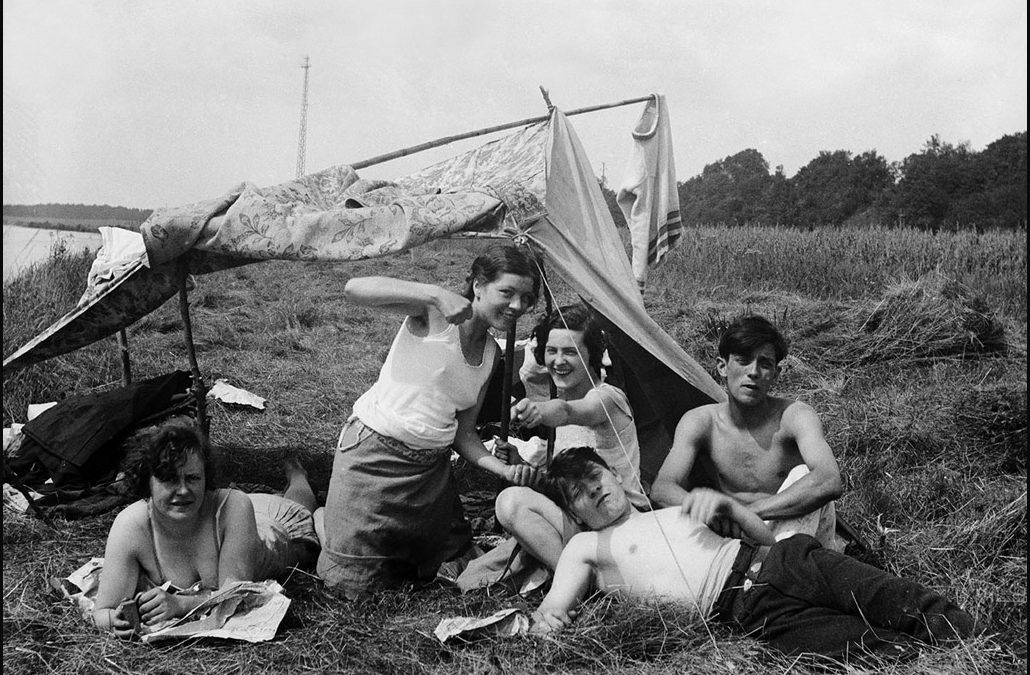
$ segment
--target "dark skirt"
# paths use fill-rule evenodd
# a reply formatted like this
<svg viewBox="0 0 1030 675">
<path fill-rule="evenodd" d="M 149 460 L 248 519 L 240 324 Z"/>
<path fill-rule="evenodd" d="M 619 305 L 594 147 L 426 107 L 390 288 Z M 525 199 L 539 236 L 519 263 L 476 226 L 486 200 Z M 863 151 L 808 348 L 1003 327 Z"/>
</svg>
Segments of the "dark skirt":
<svg viewBox="0 0 1030 675">
<path fill-rule="evenodd" d="M 418 450 L 378 433 L 354 419 L 344 427 L 336 452 L 325 508 L 325 537 L 316 570 L 329 588 L 352 598 L 383 588 L 394 588 L 410 582 L 421 583 L 433 580 L 441 563 L 467 548 L 471 541 L 471 529 L 463 516 L 455 480 L 450 465 L 451 447 Z"/>
</svg>

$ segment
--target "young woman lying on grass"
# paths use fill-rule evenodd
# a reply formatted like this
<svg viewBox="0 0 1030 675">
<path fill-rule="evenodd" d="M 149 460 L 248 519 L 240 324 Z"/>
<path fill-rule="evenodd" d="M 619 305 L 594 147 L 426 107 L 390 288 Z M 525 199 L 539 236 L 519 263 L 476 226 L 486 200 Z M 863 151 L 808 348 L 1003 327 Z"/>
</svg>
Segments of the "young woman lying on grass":
<svg viewBox="0 0 1030 675">
<path fill-rule="evenodd" d="M 339 438 L 325 508 L 316 515 L 322 546 L 317 571 L 328 587 L 354 598 L 376 589 L 433 580 L 441 563 L 469 548 L 472 531 L 464 519 L 450 463 L 452 448 L 471 464 L 517 485 L 533 483 L 536 471 L 525 465 L 507 465 L 485 449 L 475 426 L 493 369 L 500 360 L 499 348 L 489 330 L 505 331 L 535 303 L 541 278 L 533 260 L 517 248 L 495 244 L 474 260 L 462 295 L 434 285 L 382 277 L 352 278 L 344 288 L 348 301 L 405 316 L 375 384 L 357 400 Z"/>
<path fill-rule="evenodd" d="M 136 612 L 143 627 L 152 627 L 187 614 L 223 585 L 236 581 L 256 581 L 277 577 L 292 566 L 313 562 L 319 544 L 311 521 L 316 499 L 303 468 L 293 460 L 286 463 L 288 484 L 284 495 L 247 494 L 235 489 L 212 489 L 213 475 L 210 448 L 191 419 L 176 419 L 159 426 L 143 444 L 140 459 L 128 471 L 139 499 L 118 514 L 109 533 L 93 615 L 95 625 L 127 640 L 139 631 L 131 616 Z"/>
</svg>

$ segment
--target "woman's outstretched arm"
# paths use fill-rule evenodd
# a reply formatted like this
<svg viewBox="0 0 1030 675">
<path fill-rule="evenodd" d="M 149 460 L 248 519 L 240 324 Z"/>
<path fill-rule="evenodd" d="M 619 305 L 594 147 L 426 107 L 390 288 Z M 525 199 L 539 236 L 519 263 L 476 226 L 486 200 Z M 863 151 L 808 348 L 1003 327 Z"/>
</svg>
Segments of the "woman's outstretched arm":
<svg viewBox="0 0 1030 675">
<path fill-rule="evenodd" d="M 472 317 L 472 303 L 463 296 L 436 285 L 410 281 L 381 276 L 351 278 L 346 284 L 344 290 L 346 299 L 355 304 L 383 309 L 392 312 L 420 318 L 428 323 L 428 313 L 430 308 L 435 309 L 449 323 L 459 324 Z"/>
</svg>

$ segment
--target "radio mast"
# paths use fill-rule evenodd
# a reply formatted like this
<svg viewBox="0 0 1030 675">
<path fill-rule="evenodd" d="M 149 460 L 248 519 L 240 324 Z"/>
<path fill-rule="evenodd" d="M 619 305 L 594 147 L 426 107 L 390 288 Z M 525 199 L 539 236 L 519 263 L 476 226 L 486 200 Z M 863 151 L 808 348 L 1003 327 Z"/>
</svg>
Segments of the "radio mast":
<svg viewBox="0 0 1030 675">
<path fill-rule="evenodd" d="M 300 178 L 304 176 L 306 172 L 305 167 L 306 145 L 306 122 L 308 103 L 308 73 L 310 66 L 309 57 L 305 56 L 304 65 L 300 67 L 304 70 L 304 74 L 301 111 L 298 144 L 298 151 L 296 169 L 296 177 Z"/>
</svg>

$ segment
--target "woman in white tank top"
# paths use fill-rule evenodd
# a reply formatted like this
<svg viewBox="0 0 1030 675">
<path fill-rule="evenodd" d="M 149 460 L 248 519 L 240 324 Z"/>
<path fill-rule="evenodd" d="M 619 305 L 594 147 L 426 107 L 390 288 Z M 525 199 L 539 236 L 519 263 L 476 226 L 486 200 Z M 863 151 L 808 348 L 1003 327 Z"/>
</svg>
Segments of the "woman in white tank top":
<svg viewBox="0 0 1030 675">
<path fill-rule="evenodd" d="M 531 467 L 507 464 L 491 454 L 482 443 L 475 425 L 493 369 L 501 357 L 489 329 L 504 331 L 537 301 L 540 279 L 536 263 L 518 248 L 494 245 L 474 260 L 463 296 L 434 285 L 383 277 L 352 278 L 344 288 L 348 301 L 405 316 L 375 385 L 359 398 L 339 440 L 324 511 L 319 508 L 315 517 L 322 545 L 317 570 L 327 585 L 348 597 L 358 597 L 374 589 L 433 580 L 440 563 L 468 547 L 472 534 L 463 517 L 449 461 L 452 449 L 473 465 L 519 486 L 532 483 L 536 474 Z"/>
</svg>

